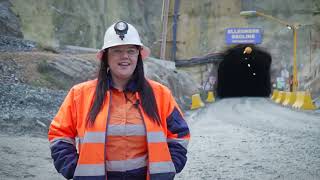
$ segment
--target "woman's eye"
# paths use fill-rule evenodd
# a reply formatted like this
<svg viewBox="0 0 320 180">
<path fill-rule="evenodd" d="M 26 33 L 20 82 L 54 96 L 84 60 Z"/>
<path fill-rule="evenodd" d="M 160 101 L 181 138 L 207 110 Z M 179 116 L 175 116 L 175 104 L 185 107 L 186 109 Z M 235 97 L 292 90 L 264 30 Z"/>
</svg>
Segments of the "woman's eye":
<svg viewBox="0 0 320 180">
<path fill-rule="evenodd" d="M 117 49 L 116 48 L 113 52 L 116 54 L 121 54 L 123 52 L 121 50 Z"/>
<path fill-rule="evenodd" d="M 136 52 L 136 50 L 132 49 L 130 49 L 126 52 L 129 54 L 135 54 Z"/>
</svg>

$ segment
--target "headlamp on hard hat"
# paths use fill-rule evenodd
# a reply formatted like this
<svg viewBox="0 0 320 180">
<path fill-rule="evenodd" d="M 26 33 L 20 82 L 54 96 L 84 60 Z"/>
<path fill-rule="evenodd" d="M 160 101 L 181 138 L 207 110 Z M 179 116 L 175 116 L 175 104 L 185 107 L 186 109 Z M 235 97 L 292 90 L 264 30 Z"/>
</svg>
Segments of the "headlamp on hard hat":
<svg viewBox="0 0 320 180">
<path fill-rule="evenodd" d="M 114 29 L 116 33 L 117 34 L 118 34 L 121 40 L 123 40 L 125 36 L 125 34 L 127 34 L 128 29 L 128 25 L 127 23 L 123 21 L 121 21 L 117 22 L 114 26 Z"/>
</svg>

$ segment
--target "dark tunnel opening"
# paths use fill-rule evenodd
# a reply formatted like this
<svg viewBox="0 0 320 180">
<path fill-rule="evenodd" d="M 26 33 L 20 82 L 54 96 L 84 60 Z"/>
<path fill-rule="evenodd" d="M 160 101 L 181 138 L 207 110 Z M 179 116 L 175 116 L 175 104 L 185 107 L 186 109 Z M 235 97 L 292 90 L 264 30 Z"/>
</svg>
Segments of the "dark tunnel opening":
<svg viewBox="0 0 320 180">
<path fill-rule="evenodd" d="M 270 95 L 271 91 L 270 72 L 270 68 L 272 59 L 270 54 L 252 45 L 248 46 L 251 47 L 252 51 L 251 53 L 244 53 L 244 49 L 249 45 L 239 45 L 235 47 L 228 50 L 224 53 L 222 62 L 219 64 L 218 71 L 218 81 L 217 94 L 220 98 L 235 97 L 242 97 L 246 96 L 251 97 L 266 97 Z"/>
</svg>

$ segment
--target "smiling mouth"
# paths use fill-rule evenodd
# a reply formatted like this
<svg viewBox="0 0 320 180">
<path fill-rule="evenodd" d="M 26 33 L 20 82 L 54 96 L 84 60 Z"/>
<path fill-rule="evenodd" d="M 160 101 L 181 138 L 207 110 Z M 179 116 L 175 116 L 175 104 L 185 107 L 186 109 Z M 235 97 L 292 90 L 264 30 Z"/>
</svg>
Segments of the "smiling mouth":
<svg viewBox="0 0 320 180">
<path fill-rule="evenodd" d="M 131 64 L 128 62 L 121 62 L 117 64 L 120 66 L 129 66 Z"/>
</svg>

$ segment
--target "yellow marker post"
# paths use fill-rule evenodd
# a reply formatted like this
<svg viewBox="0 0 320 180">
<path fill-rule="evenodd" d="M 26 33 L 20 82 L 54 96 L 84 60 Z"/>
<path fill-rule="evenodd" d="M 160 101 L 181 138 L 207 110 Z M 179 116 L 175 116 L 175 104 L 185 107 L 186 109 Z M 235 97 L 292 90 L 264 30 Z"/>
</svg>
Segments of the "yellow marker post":
<svg viewBox="0 0 320 180">
<path fill-rule="evenodd" d="M 207 96 L 206 102 L 210 103 L 215 101 L 215 99 L 213 91 L 209 91 L 208 94 L 208 98 Z"/>
<path fill-rule="evenodd" d="M 294 108 L 296 108 L 306 110 L 315 110 L 316 108 L 317 107 L 313 104 L 310 92 L 300 91 L 301 92 L 297 92 L 297 98 L 296 102 L 291 106 Z"/>
<path fill-rule="evenodd" d="M 274 102 L 276 100 L 279 94 L 279 90 L 275 89 L 274 91 L 273 89 L 273 93 L 271 98 Z"/>
<path fill-rule="evenodd" d="M 280 91 L 278 96 L 276 100 L 274 101 L 279 104 L 283 102 L 285 98 L 285 92 L 284 91 Z"/>
<path fill-rule="evenodd" d="M 298 93 L 294 92 L 286 92 L 286 96 L 284 102 L 282 104 L 285 106 L 289 106 L 290 104 L 290 106 L 294 104 L 296 100 L 297 96 L 296 94 Z"/>
<path fill-rule="evenodd" d="M 197 109 L 205 106 L 204 105 L 204 104 L 201 99 L 200 94 L 196 94 L 192 95 L 192 102 L 191 107 L 190 109 L 192 110 Z"/>
</svg>

